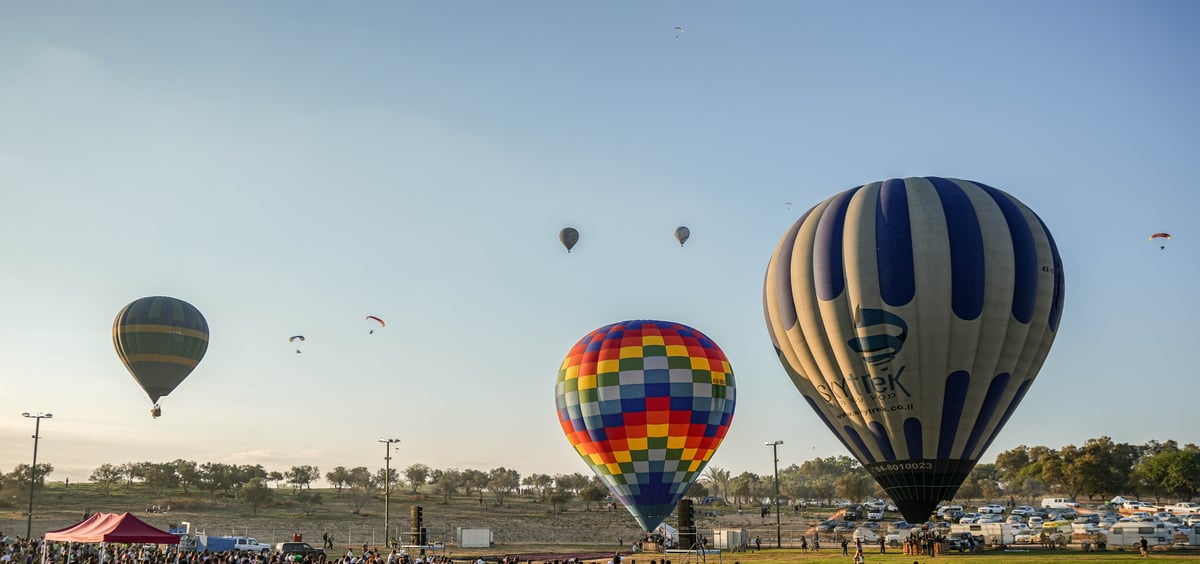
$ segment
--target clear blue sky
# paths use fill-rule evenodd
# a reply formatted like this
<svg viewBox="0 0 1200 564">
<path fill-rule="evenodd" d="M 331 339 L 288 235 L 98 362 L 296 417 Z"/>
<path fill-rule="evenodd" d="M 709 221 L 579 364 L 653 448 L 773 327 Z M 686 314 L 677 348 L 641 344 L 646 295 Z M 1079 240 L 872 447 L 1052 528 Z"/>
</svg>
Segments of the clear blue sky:
<svg viewBox="0 0 1200 564">
<path fill-rule="evenodd" d="M 259 464 L 276 471 L 300 464 L 382 467 L 381 436 L 403 439 L 392 463 L 549 473 L 589 472 L 559 431 L 553 405 L 556 370 L 573 342 L 600 325 L 631 318 L 665 319 L 696 326 L 724 348 L 738 377 L 738 405 L 730 432 L 711 464 L 735 471 L 770 472 L 767 441 L 782 440 L 781 464 L 846 453 L 793 388 L 773 354 L 762 313 L 761 284 L 768 259 L 782 233 L 808 207 L 842 189 L 892 177 L 931 175 L 974 179 L 1009 191 L 1039 213 L 1058 240 L 1067 275 L 1066 309 L 1058 339 L 1029 395 L 984 458 L 1021 444 L 1056 447 L 1106 435 L 1123 442 L 1200 441 L 1186 414 L 1195 413 L 1197 369 L 1193 356 L 1200 252 L 1196 234 L 1200 66 L 1196 2 L 353 2 L 6 2 L 0 10 L 0 371 L 6 408 L 0 415 L 0 472 L 30 461 L 32 423 L 21 411 L 47 411 L 38 458 L 57 467 L 52 479 L 84 480 L 102 462 L 189 460 Z M 148 401 L 112 351 L 111 324 L 121 306 L 146 295 L 171 295 L 194 303 L 209 320 L 213 338 L 206 358 L 151 420 Z M 575 253 L 565 254 L 555 235 L 570 224 L 583 234 Z M 1165 252 L 1146 240 L 1155 230 L 1174 234 Z M 388 328 L 369 336 L 363 316 L 388 319 Z M 693 230 L 684 249 L 671 238 L 678 224 Z M 300 356 L 286 340 L 296 333 L 309 337 Z"/>
</svg>

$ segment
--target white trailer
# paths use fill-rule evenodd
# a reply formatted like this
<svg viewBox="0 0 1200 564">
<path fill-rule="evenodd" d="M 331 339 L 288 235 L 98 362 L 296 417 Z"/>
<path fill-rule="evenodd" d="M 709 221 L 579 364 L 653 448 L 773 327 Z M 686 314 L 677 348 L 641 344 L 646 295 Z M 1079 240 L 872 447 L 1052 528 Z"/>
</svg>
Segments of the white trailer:
<svg viewBox="0 0 1200 564">
<path fill-rule="evenodd" d="M 1014 544 L 1014 532 L 1011 524 L 1005 523 L 986 523 L 984 524 L 952 524 L 950 528 L 950 532 L 965 532 L 969 533 L 974 537 L 981 538 L 985 544 L 996 546 L 1005 546 Z"/>
<path fill-rule="evenodd" d="M 1107 542 L 1110 547 L 1131 547 L 1136 548 L 1142 537 L 1146 539 L 1148 546 L 1163 545 L 1171 545 L 1175 542 L 1174 533 L 1168 531 L 1163 523 L 1147 522 L 1122 522 L 1111 525 L 1107 537 Z"/>
<path fill-rule="evenodd" d="M 748 536 L 745 529 L 713 529 L 713 548 L 734 551 L 743 550 L 747 548 L 748 544 Z"/>
<path fill-rule="evenodd" d="M 493 534 L 491 528 L 469 528 L 459 527 L 457 530 L 457 545 L 461 548 L 491 548 L 493 541 Z"/>
</svg>

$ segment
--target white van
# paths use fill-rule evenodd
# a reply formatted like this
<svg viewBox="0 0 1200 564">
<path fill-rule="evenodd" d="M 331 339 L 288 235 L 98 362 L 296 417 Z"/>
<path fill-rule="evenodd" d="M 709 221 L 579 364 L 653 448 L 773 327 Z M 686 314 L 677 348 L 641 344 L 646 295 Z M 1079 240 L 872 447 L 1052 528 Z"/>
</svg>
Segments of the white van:
<svg viewBox="0 0 1200 564">
<path fill-rule="evenodd" d="M 1042 508 L 1078 508 L 1079 504 L 1075 502 L 1072 498 L 1064 497 L 1048 497 L 1042 499 Z"/>
</svg>

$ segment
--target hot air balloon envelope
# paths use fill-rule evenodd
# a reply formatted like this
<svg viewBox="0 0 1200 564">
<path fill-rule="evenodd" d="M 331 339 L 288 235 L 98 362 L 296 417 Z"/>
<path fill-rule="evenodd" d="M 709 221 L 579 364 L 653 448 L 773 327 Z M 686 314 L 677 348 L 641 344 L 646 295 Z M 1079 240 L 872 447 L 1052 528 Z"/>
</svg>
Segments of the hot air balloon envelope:
<svg viewBox="0 0 1200 564">
<path fill-rule="evenodd" d="M 559 237 L 561 243 L 566 248 L 569 253 L 579 240 L 579 233 L 575 228 L 567 227 L 560 230 Z"/>
<path fill-rule="evenodd" d="M 1050 232 L 1034 212 L 1007 193 L 979 183 L 943 178 L 904 178 L 864 185 L 836 195 L 808 210 L 783 237 L 769 263 L 764 286 L 764 308 L 769 332 L 785 371 L 817 415 L 886 490 L 909 522 L 923 522 L 940 500 L 950 499 L 1026 394 L 1054 341 L 1063 309 L 1064 283 L 1062 261 Z"/>
<path fill-rule="evenodd" d="M 679 226 L 681 227 L 677 227 L 674 233 L 677 240 L 682 247 L 690 236 L 690 231 L 688 227 L 684 226 Z"/>
<path fill-rule="evenodd" d="M 735 405 L 735 381 L 729 362 L 717 344 L 698 331 L 680 323 L 642 320 L 616 323 L 596 329 L 576 343 L 561 365 L 556 384 L 556 401 L 559 424 L 573 447 L 647 532 L 655 529 L 674 509 L 677 501 L 697 479 L 728 431 Z"/>
<path fill-rule="evenodd" d="M 130 303 L 117 314 L 113 327 L 113 341 L 118 356 L 153 403 L 174 390 L 193 370 L 205 355 L 209 340 L 209 330 L 206 320 L 196 308 L 185 301 L 169 297 L 158 296 L 141 298 Z"/>
</svg>

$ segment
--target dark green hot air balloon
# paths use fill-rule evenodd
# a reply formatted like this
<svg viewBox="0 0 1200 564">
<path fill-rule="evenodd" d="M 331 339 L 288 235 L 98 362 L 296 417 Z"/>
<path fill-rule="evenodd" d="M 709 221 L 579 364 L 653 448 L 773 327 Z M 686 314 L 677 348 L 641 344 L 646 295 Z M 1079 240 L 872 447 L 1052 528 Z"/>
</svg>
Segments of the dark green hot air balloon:
<svg viewBox="0 0 1200 564">
<path fill-rule="evenodd" d="M 118 313 L 113 326 L 113 341 L 118 356 L 154 404 L 152 414 L 155 418 L 162 413 L 157 401 L 172 391 L 190 374 L 203 357 L 208 347 L 209 329 L 205 318 L 194 306 L 182 300 L 163 296 L 139 298 L 126 306 Z"/>
</svg>

